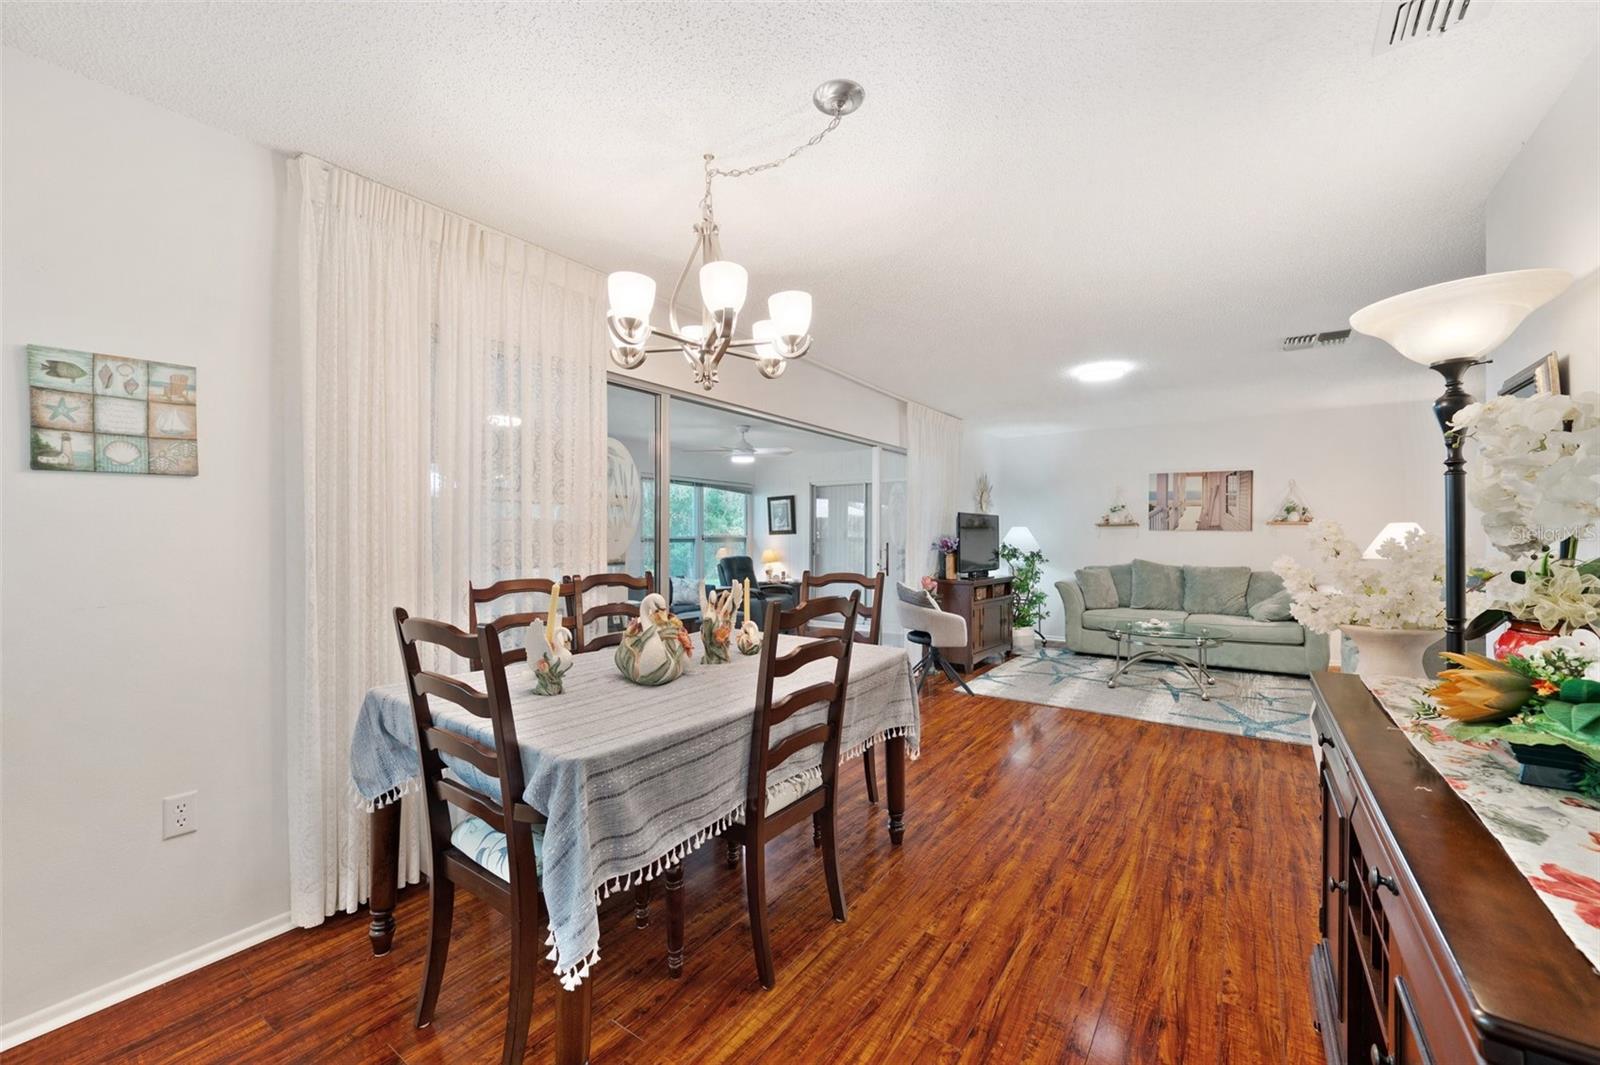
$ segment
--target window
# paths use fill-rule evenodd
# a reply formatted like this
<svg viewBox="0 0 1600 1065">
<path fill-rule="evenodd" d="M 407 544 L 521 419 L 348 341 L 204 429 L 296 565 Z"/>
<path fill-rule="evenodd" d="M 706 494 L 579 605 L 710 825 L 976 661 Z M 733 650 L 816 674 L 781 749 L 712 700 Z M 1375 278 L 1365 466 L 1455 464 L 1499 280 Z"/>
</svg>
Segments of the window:
<svg viewBox="0 0 1600 1065">
<path fill-rule="evenodd" d="M 696 581 L 715 580 L 717 573 L 716 557 L 719 549 L 733 555 L 749 554 L 748 531 L 752 494 L 748 488 L 710 483 L 672 480 L 669 491 L 669 573 L 675 577 L 687 577 Z"/>
</svg>

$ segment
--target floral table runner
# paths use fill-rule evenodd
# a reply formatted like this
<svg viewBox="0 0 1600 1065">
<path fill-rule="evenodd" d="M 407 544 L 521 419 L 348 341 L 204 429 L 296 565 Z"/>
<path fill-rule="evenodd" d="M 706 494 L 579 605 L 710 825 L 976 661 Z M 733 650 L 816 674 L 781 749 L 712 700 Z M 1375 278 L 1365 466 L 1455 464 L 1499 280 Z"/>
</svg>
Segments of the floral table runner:
<svg viewBox="0 0 1600 1065">
<path fill-rule="evenodd" d="M 1365 678 L 1370 689 L 1408 739 L 1468 805 L 1497 840 L 1581 953 L 1600 971 L 1600 803 L 1579 794 L 1521 784 L 1517 778 L 1519 765 L 1500 741 L 1460 740 L 1447 731 L 1448 719 L 1429 715 L 1435 708 L 1424 692 L 1431 682 L 1399 677 Z"/>
</svg>

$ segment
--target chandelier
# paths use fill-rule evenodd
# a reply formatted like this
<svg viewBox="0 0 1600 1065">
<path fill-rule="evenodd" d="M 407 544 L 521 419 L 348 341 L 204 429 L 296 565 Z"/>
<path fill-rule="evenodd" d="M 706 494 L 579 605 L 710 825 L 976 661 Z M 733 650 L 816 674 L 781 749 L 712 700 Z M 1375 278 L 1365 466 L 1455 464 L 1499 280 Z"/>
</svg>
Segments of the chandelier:
<svg viewBox="0 0 1600 1065">
<path fill-rule="evenodd" d="M 609 306 L 607 319 L 612 361 L 626 371 L 639 368 L 651 354 L 681 353 L 690 366 L 694 381 L 708 392 L 718 383 L 719 366 L 727 354 L 757 362 L 762 376 L 772 380 L 782 375 L 789 361 L 806 355 L 811 345 L 812 298 L 808 292 L 797 290 L 779 291 L 767 298 L 768 317 L 755 321 L 747 338 L 736 338 L 736 326 L 748 292 L 748 273 L 742 266 L 723 258 L 712 202 L 712 182 L 715 177 L 737 178 L 779 167 L 807 148 L 817 144 L 862 104 L 864 89 L 853 81 L 838 79 L 823 83 L 813 95 L 813 104 L 832 119 L 822 131 L 781 158 L 745 168 L 717 169 L 712 154 L 704 155 L 704 188 L 693 246 L 668 300 L 668 329 L 660 329 L 650 323 L 657 288 L 654 279 L 630 270 L 611 273 L 607 280 Z M 700 323 L 680 324 L 677 314 L 678 297 L 697 259 L 702 311 Z M 670 342 L 668 346 L 648 347 L 652 336 Z"/>
</svg>

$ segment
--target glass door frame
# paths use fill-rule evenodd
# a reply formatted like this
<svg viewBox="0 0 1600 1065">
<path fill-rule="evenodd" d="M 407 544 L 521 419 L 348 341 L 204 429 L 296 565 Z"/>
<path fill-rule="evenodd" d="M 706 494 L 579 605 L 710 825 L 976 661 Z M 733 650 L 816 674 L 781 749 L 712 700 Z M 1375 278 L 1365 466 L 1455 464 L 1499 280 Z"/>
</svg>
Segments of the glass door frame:
<svg viewBox="0 0 1600 1065">
<path fill-rule="evenodd" d="M 883 452 L 907 456 L 905 448 L 839 431 L 819 427 L 779 415 L 706 397 L 703 393 L 691 392 L 608 370 L 606 383 L 653 396 L 655 401 L 656 507 L 656 556 L 653 567 L 658 591 L 670 600 L 670 494 L 671 472 L 670 447 L 670 401 L 675 398 L 737 414 L 861 445 L 871 449 L 871 480 L 869 484 L 869 500 L 882 498 L 881 469 Z M 880 527 L 879 508 L 869 504 L 867 509 L 869 564 L 876 568 L 882 564 L 880 552 L 885 532 Z M 750 535 L 754 538 L 758 515 L 752 515 Z M 891 598 L 892 590 L 885 587 L 885 599 Z"/>
</svg>

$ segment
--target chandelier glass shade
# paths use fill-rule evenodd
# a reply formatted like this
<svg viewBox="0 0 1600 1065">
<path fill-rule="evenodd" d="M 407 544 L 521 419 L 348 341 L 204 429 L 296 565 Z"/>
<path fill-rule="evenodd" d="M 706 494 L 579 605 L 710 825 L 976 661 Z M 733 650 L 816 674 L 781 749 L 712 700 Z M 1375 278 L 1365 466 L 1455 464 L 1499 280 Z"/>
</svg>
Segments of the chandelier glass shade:
<svg viewBox="0 0 1600 1065">
<path fill-rule="evenodd" d="M 656 293 L 655 280 L 638 272 L 620 271 L 607 276 L 607 324 L 613 363 L 625 370 L 636 370 L 652 354 L 680 353 L 692 370 L 694 382 L 709 392 L 718 383 L 720 364 L 729 355 L 756 362 L 764 378 L 780 378 L 790 361 L 803 357 L 810 350 L 813 301 L 810 293 L 799 290 L 778 291 L 767 298 L 767 316 L 753 323 L 749 337 L 737 337 L 737 327 L 749 293 L 749 276 L 744 267 L 723 257 L 712 202 L 713 177 L 740 177 L 779 166 L 832 131 L 845 116 L 858 108 L 865 94 L 857 83 L 838 79 L 821 85 L 812 98 L 817 108 L 832 117 L 826 129 L 779 160 L 742 169 L 723 170 L 713 167 L 714 156 L 705 154 L 705 188 L 691 251 L 667 301 L 667 327 L 658 327 L 652 322 Z M 696 262 L 702 310 L 700 323 L 678 322 L 679 297 Z M 652 337 L 669 343 L 651 347 Z"/>
</svg>

